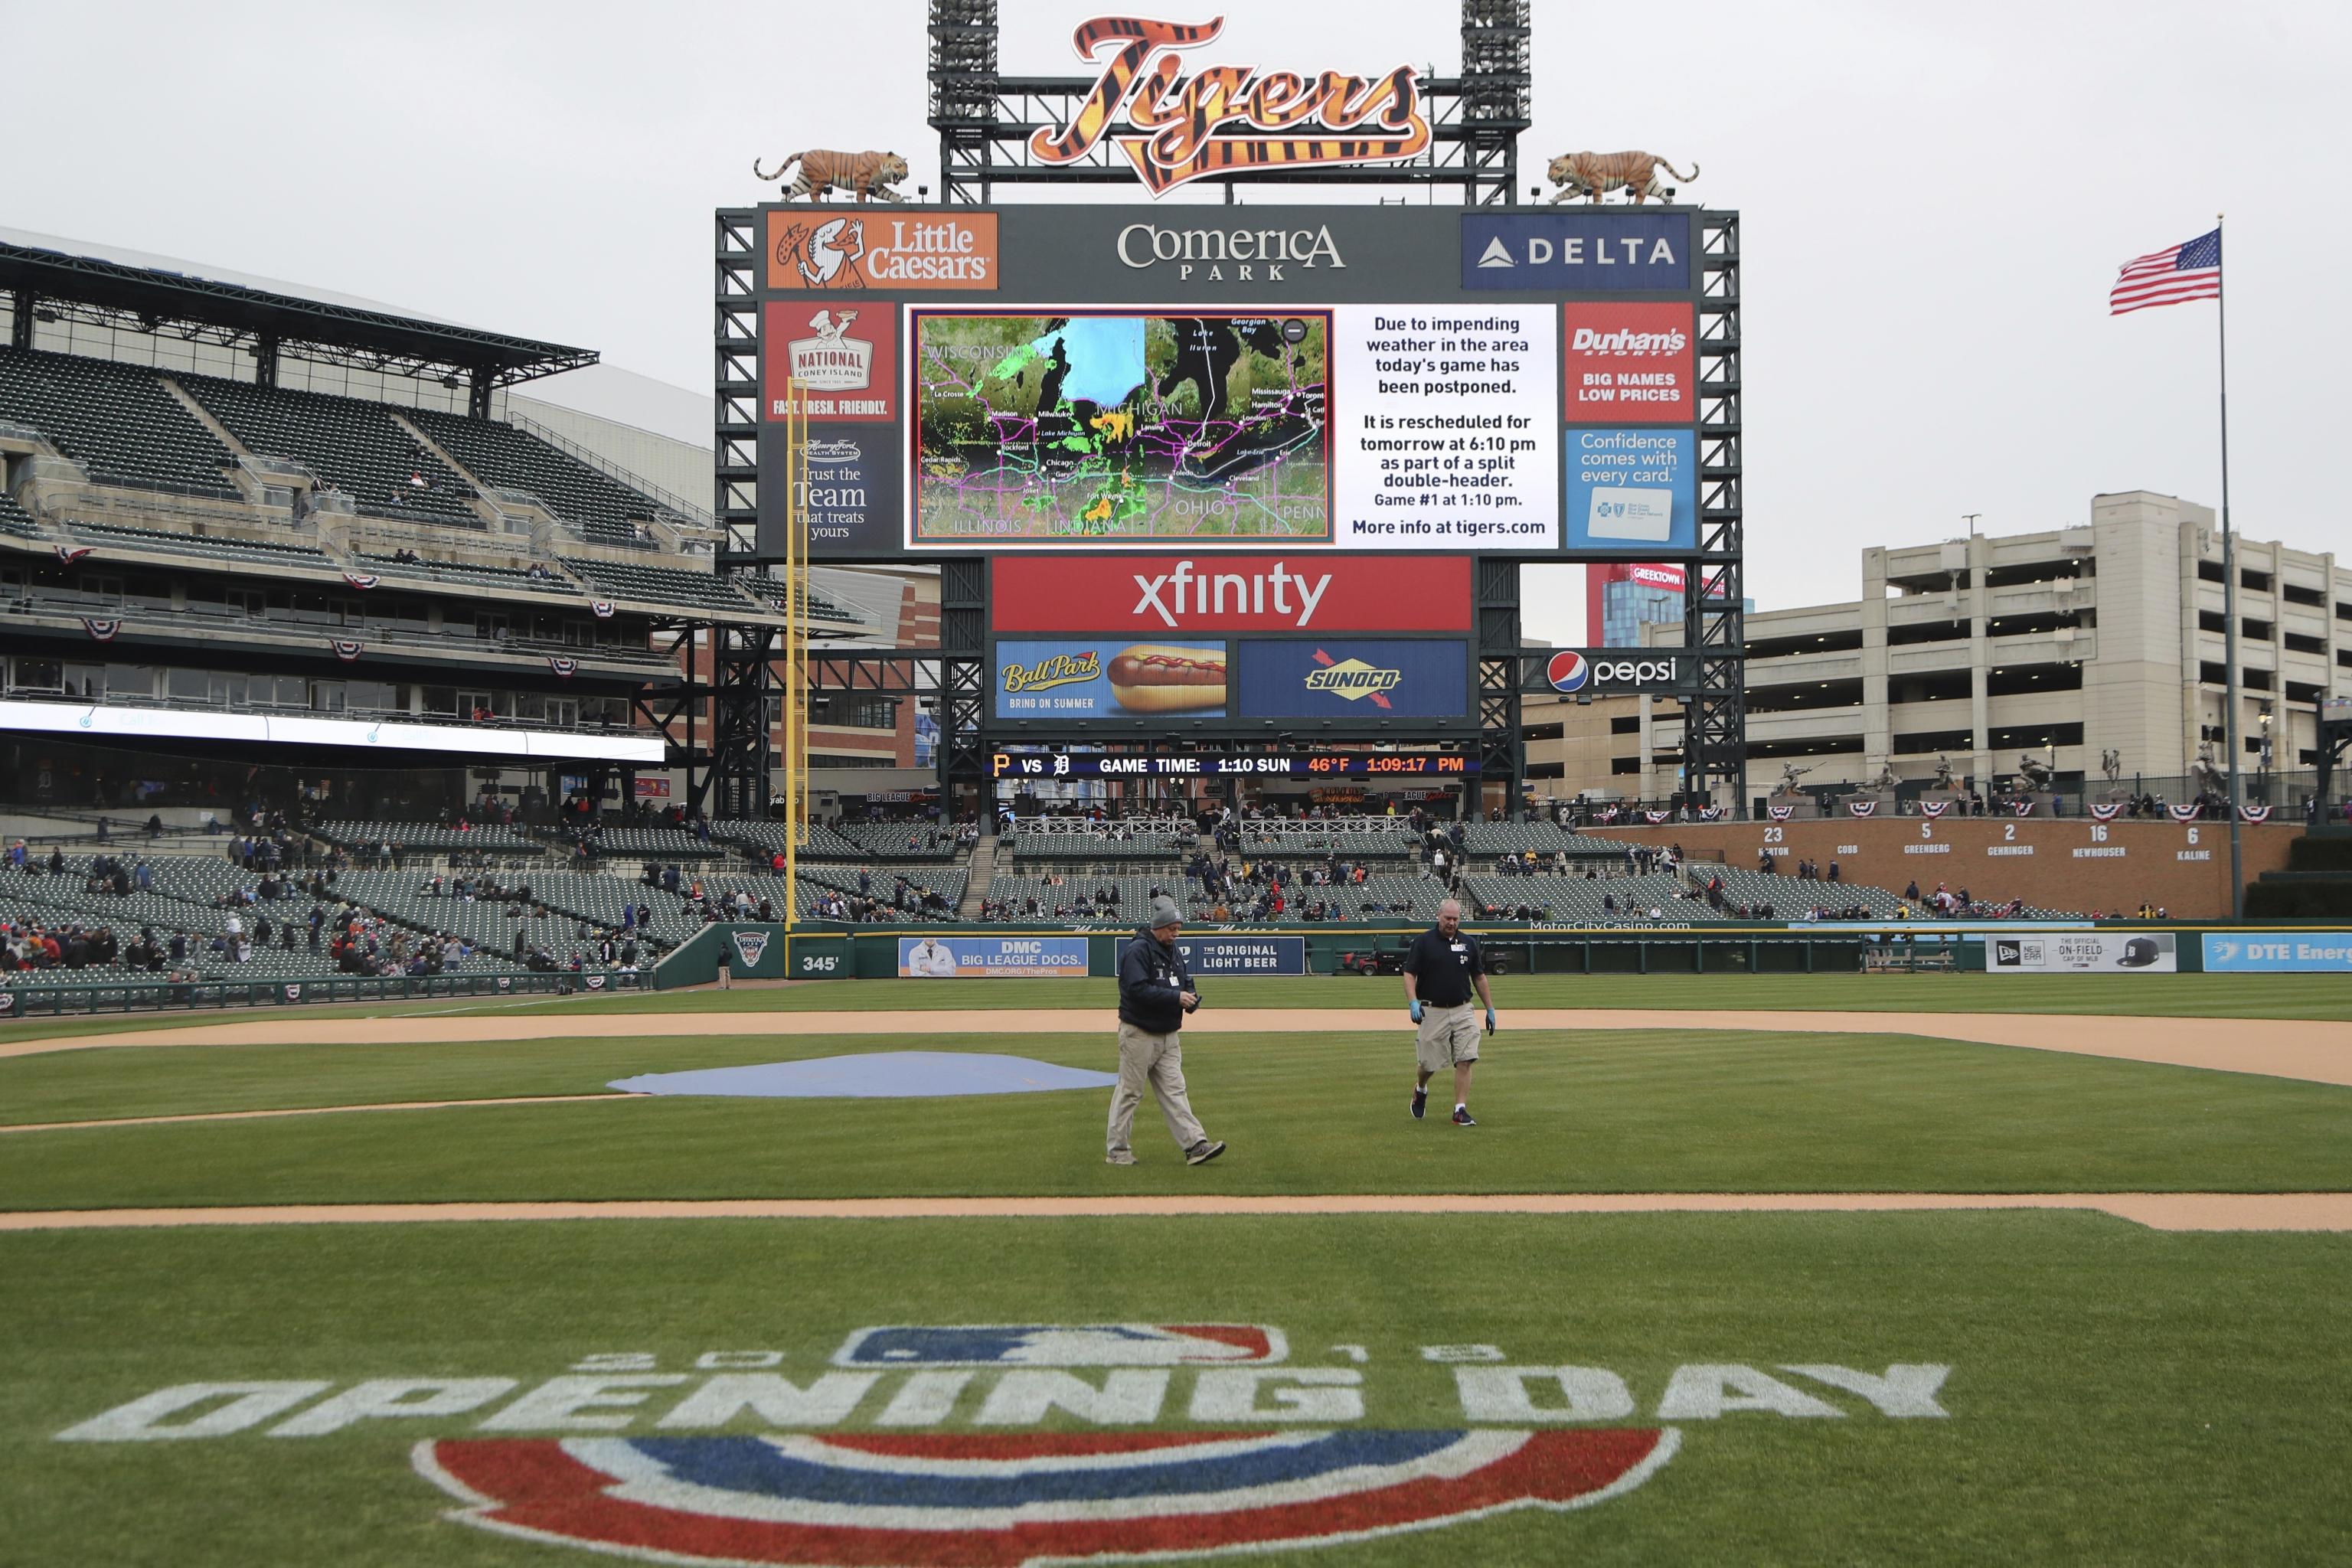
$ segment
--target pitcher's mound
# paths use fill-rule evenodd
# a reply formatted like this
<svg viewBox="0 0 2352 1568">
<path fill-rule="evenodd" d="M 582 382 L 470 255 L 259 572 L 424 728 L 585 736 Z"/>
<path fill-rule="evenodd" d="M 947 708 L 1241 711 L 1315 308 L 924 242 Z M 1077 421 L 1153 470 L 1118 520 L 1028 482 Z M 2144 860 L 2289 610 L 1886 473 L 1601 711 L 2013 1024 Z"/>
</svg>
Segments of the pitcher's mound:
<svg viewBox="0 0 2352 1568">
<path fill-rule="evenodd" d="M 784 1098 L 947 1097 L 1108 1088 L 1117 1083 L 1116 1074 L 1069 1068 L 1014 1056 L 939 1052 L 879 1052 L 721 1068 L 645 1075 L 610 1082 L 609 1088 L 625 1092 L 656 1095 Z"/>
</svg>

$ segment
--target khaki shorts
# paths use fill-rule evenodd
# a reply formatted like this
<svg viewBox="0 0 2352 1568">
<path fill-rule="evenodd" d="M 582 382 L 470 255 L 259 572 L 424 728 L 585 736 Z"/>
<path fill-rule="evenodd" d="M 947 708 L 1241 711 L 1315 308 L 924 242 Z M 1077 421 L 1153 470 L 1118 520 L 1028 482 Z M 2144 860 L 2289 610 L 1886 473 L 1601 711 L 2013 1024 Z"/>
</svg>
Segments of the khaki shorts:
<svg viewBox="0 0 2352 1568">
<path fill-rule="evenodd" d="M 1424 1005 L 1424 1016 L 1417 1033 L 1416 1052 L 1419 1069 L 1433 1074 L 1478 1059 L 1481 1024 L 1479 1012 L 1471 1003 L 1448 1009 Z"/>
</svg>

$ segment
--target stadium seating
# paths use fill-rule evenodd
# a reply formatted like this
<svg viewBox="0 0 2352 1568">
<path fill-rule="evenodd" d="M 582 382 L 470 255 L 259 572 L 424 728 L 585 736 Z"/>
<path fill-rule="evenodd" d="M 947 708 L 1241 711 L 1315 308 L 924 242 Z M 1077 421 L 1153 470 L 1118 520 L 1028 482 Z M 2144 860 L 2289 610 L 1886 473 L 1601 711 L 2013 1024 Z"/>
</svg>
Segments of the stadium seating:
<svg viewBox="0 0 2352 1568">
<path fill-rule="evenodd" d="M 40 531 L 28 513 L 5 490 L 0 490 L 0 531 L 26 538 L 41 538 Z"/>
<path fill-rule="evenodd" d="M 707 843 L 692 831 L 677 827 L 606 827 L 596 837 L 599 853 L 607 859 L 685 861 L 723 858 L 727 852 L 724 843 L 715 839 Z M 570 841 L 559 834 L 550 834 L 555 848 L 566 853 L 572 851 Z"/>
<path fill-rule="evenodd" d="M 145 369 L 102 360 L 7 349 L 0 351 L 0 418 L 28 426 L 39 431 L 100 483 L 187 492 L 232 500 L 243 499 L 223 474 L 238 467 L 236 458 Z"/>
<path fill-rule="evenodd" d="M 1549 922 L 1622 925 L 1650 923 L 1678 924 L 1722 921 L 1731 917 L 1686 896 L 1689 890 L 1674 873 L 1659 872 L 1644 876 L 1620 878 L 1469 876 L 1464 879 L 1464 903 L 1470 918 L 1488 918 L 1487 910 L 1514 910 L 1522 903 L 1541 910 L 1529 918 Z M 1649 910 L 1659 910 L 1657 921 L 1650 921 Z"/>
<path fill-rule="evenodd" d="M 268 563 L 328 569 L 332 563 L 320 549 L 299 544 L 254 542 L 176 532 L 123 525 L 77 521 L 68 525 L 75 537 L 102 558 L 108 546 L 198 556 L 242 567 Z"/>
<path fill-rule="evenodd" d="M 579 531 L 590 542 L 631 545 L 646 542 L 639 524 L 667 510 L 650 498 L 522 430 L 505 424 L 424 410 L 404 410 L 406 416 L 480 482 L 498 488 L 520 490 L 538 497 L 550 511 Z"/>
<path fill-rule="evenodd" d="M 856 613 L 832 599 L 812 584 L 806 592 L 803 608 L 809 621 L 852 628 L 862 627 L 863 622 Z M 790 597 L 788 586 L 783 580 L 760 574 L 737 574 L 730 579 L 761 604 L 782 615 Z"/>
<path fill-rule="evenodd" d="M 495 824 L 478 824 L 462 831 L 453 826 L 436 823 L 343 819 L 322 822 L 312 830 L 320 837 L 341 847 L 365 848 L 389 842 L 398 850 L 417 850 L 438 853 L 467 852 L 531 855 L 541 853 L 543 847 L 516 829 Z"/>
<path fill-rule="evenodd" d="M 387 406 L 350 399 L 260 387 L 217 378 L 181 375 L 180 384 L 254 453 L 298 461 L 327 485 L 349 494 L 362 513 L 481 528 L 481 520 L 467 503 L 473 489 L 397 426 Z"/>
<path fill-rule="evenodd" d="M 563 568 L 604 596 L 673 606 L 688 606 L 724 613 L 740 619 L 756 619 L 760 609 L 725 580 L 710 573 L 564 557 L 560 559 Z"/>
<path fill-rule="evenodd" d="M 535 576 L 526 568 L 499 567 L 429 559 L 402 561 L 387 555 L 361 553 L 356 558 L 367 571 L 380 574 L 420 577 L 435 584 L 460 584 L 493 589 L 502 593 L 546 595 L 577 600 L 583 595 L 579 585 L 552 572 Z"/>
</svg>

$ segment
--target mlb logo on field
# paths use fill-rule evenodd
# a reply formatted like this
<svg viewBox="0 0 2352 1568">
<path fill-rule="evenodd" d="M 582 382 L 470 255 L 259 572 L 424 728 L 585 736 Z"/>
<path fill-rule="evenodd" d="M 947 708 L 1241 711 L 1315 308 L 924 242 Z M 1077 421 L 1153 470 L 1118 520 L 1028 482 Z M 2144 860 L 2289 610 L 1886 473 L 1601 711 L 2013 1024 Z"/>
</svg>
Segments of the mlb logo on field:
<svg viewBox="0 0 2352 1568">
<path fill-rule="evenodd" d="M 1184 1325 L 1099 1324 L 908 1327 L 876 1327 L 856 1331 L 832 1359 L 840 1366 L 1004 1366 L 1093 1367 L 1279 1363 L 1287 1357 L 1286 1341 L 1280 1330 L 1256 1325 L 1210 1324 Z"/>
</svg>

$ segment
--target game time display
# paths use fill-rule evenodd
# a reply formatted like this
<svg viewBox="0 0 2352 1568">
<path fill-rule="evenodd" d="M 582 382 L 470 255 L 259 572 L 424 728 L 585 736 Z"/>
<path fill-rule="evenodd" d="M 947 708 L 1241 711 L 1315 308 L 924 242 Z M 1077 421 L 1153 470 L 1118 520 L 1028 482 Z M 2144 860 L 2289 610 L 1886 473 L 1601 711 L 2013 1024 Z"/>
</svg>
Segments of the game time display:
<svg viewBox="0 0 2352 1568">
<path fill-rule="evenodd" d="M 1197 777 L 1233 776 L 1475 776 L 1480 772 L 1478 759 L 1449 754 L 1197 754 L 1179 756 L 997 752 L 992 758 L 992 776 L 1003 778 Z"/>
</svg>

